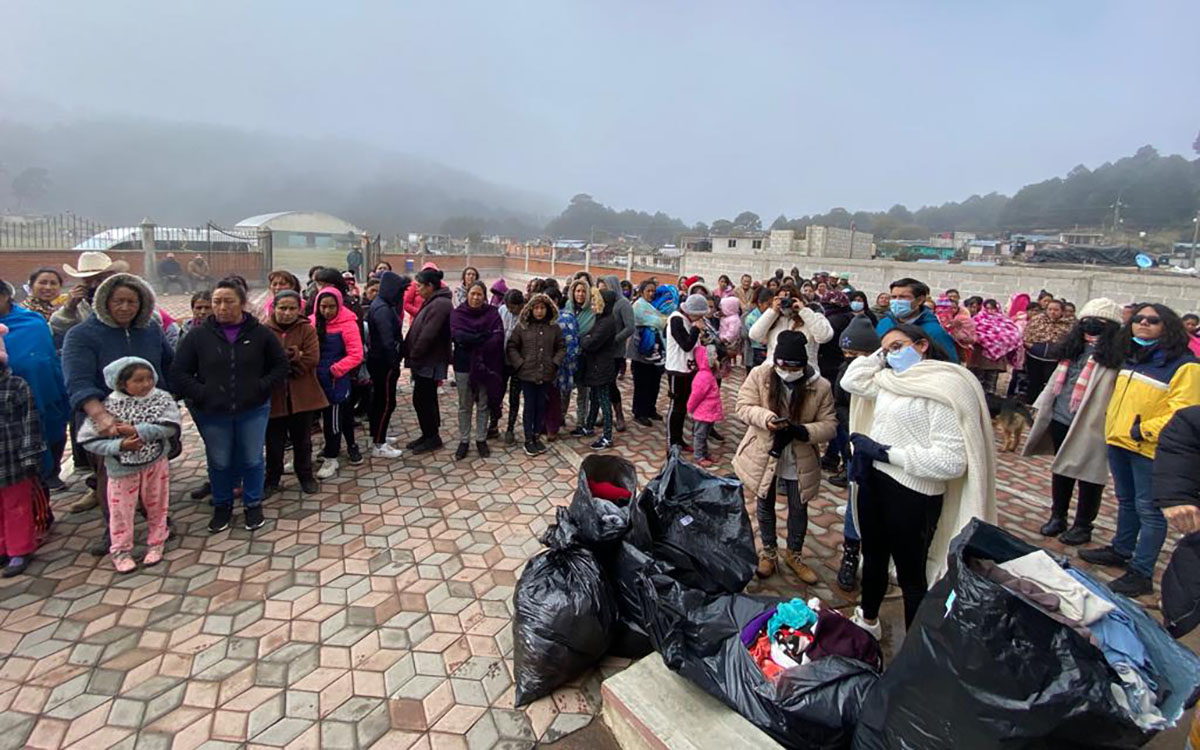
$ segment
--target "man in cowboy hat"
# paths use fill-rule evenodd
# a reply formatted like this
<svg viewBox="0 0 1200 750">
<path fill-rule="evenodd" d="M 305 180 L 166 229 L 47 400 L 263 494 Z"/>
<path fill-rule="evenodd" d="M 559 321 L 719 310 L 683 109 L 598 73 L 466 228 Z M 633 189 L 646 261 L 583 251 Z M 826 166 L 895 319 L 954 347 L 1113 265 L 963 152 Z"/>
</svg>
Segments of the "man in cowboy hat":
<svg viewBox="0 0 1200 750">
<path fill-rule="evenodd" d="M 157 269 L 162 285 L 162 292 L 165 294 L 169 293 L 169 287 L 171 283 L 177 284 L 182 291 L 186 292 L 190 291 L 183 277 L 183 270 L 174 253 L 167 253 L 162 261 L 157 264 Z"/>
<path fill-rule="evenodd" d="M 113 260 L 106 253 L 93 251 L 82 252 L 77 262 L 79 267 L 63 264 L 64 271 L 71 276 L 82 280 L 69 291 L 67 302 L 54 313 L 49 322 L 57 341 L 61 341 L 69 329 L 91 316 L 91 304 L 96 288 L 106 279 L 116 273 L 129 272 L 130 265 L 124 260 Z"/>
</svg>

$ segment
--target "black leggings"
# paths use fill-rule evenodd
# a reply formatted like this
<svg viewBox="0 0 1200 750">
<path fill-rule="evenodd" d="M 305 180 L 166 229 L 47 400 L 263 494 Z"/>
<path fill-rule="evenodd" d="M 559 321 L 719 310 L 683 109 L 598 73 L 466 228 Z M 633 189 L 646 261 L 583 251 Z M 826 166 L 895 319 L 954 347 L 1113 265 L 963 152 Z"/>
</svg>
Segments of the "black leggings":
<svg viewBox="0 0 1200 750">
<path fill-rule="evenodd" d="M 283 472 L 284 458 L 286 450 L 286 438 L 290 437 L 294 458 L 295 473 L 300 480 L 314 480 L 313 471 L 311 429 L 317 411 L 307 411 L 269 419 L 266 434 L 266 485 L 279 486 Z"/>
<path fill-rule="evenodd" d="M 412 398 L 413 406 L 416 413 L 422 439 L 440 439 L 440 410 L 438 400 L 436 381 L 432 378 L 420 376 L 413 374 Z"/>
<path fill-rule="evenodd" d="M 683 432 L 684 422 L 687 415 L 687 403 L 690 396 L 694 373 L 684 373 L 668 372 L 668 380 L 670 403 L 667 421 L 668 431 L 668 450 L 673 446 L 684 445 Z"/>
<path fill-rule="evenodd" d="M 656 413 L 656 406 L 660 390 L 663 367 L 648 363 L 632 360 L 631 365 L 633 381 L 632 412 L 633 417 L 649 419 Z"/>
<path fill-rule="evenodd" d="M 1037 359 L 1031 356 L 1027 356 L 1025 365 L 1027 380 L 1027 401 L 1032 404 L 1038 397 L 1046 385 L 1057 366 L 1057 362 L 1048 361 Z"/>
<path fill-rule="evenodd" d="M 863 560 L 862 581 L 862 606 L 864 618 L 875 620 L 887 590 L 889 560 L 895 560 L 897 576 L 903 597 L 906 629 L 911 625 L 927 589 L 926 562 L 929 548 L 942 509 L 943 495 L 929 496 L 905 487 L 887 475 L 872 467 L 869 471 L 867 480 L 859 490 L 857 510 Z"/>
<path fill-rule="evenodd" d="M 1104 486 L 1079 479 L 1079 501 L 1073 527 L 1091 530 L 1100 508 Z M 1052 517 L 1066 519 L 1077 479 L 1052 472 Z M 1056 453 L 1060 450 L 1070 426 L 1051 419 L 1049 426 L 1049 431 Z"/>
<path fill-rule="evenodd" d="M 374 444 L 379 445 L 386 442 L 388 427 L 397 404 L 397 384 L 399 376 L 399 368 L 382 365 L 368 366 L 372 382 L 369 407 L 369 427 L 371 439 Z"/>
<path fill-rule="evenodd" d="M 756 498 L 756 516 L 759 523 L 760 537 L 764 549 L 775 549 L 777 544 L 777 518 L 776 513 L 777 491 L 782 483 L 787 507 L 787 522 L 786 549 L 795 552 L 801 552 L 805 541 L 808 525 L 807 503 L 802 501 L 801 488 L 798 481 L 782 480 L 775 476 L 766 496 Z"/>
<path fill-rule="evenodd" d="M 339 404 L 331 404 L 322 410 L 322 425 L 325 443 L 323 450 L 323 457 L 335 459 L 339 456 L 341 439 L 344 437 L 348 449 L 357 449 L 354 433 L 354 414 L 349 400 Z"/>
</svg>

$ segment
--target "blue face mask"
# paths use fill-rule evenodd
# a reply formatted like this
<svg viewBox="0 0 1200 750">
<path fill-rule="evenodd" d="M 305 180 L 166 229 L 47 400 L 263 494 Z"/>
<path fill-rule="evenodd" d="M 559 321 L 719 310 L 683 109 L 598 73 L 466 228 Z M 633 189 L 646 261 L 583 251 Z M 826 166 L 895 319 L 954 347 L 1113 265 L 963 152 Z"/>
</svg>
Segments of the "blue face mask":
<svg viewBox="0 0 1200 750">
<path fill-rule="evenodd" d="M 861 312 L 864 308 L 864 303 L 859 300 L 855 300 L 850 303 L 850 309 L 855 312 Z"/>
<path fill-rule="evenodd" d="M 902 318 L 907 316 L 911 313 L 913 305 L 911 300 L 903 299 L 892 299 L 889 304 L 890 311 L 894 316 Z"/>
<path fill-rule="evenodd" d="M 903 348 L 898 351 L 887 353 L 886 358 L 888 365 L 898 373 L 901 373 L 923 360 L 920 353 L 911 345 Z"/>
<path fill-rule="evenodd" d="M 1141 338 L 1142 337 L 1133 336 L 1132 339 L 1134 342 L 1143 347 L 1150 347 L 1155 346 L 1158 342 L 1158 340 L 1149 340 Z"/>
</svg>

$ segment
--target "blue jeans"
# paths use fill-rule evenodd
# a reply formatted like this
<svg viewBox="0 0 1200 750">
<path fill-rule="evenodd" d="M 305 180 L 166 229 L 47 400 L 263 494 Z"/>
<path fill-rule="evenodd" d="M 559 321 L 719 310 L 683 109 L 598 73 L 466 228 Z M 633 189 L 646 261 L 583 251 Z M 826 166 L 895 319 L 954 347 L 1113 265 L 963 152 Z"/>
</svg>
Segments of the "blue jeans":
<svg viewBox="0 0 1200 750">
<path fill-rule="evenodd" d="M 212 414 L 196 412 L 192 415 L 205 444 L 208 473 L 212 488 L 212 506 L 233 506 L 233 489 L 240 484 L 243 490 L 243 507 L 254 507 L 262 505 L 265 467 L 263 453 L 266 431 L 271 405 L 267 403 L 235 414 Z"/>
<path fill-rule="evenodd" d="M 1118 502 L 1117 530 L 1111 547 L 1121 555 L 1132 556 L 1128 569 L 1146 577 L 1152 577 L 1155 565 L 1167 534 L 1167 525 L 1164 515 L 1153 503 L 1152 484 L 1152 460 L 1138 453 L 1108 445 L 1108 458 Z"/>
</svg>

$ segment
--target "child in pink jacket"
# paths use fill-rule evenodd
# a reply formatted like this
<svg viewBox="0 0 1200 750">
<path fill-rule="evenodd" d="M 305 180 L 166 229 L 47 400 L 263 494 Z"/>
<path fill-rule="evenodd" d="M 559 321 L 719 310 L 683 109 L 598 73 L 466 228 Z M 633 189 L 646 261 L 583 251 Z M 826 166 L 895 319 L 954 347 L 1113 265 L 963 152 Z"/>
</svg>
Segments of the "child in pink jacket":
<svg viewBox="0 0 1200 750">
<path fill-rule="evenodd" d="M 694 440 L 693 444 L 694 458 L 701 467 L 708 468 L 716 464 L 709 455 L 708 440 L 715 423 L 723 420 L 724 415 L 719 386 L 714 368 L 719 367 L 719 360 L 715 346 L 695 347 L 695 358 L 697 370 L 693 380 L 691 394 L 687 403 L 687 409 L 694 422 Z"/>
</svg>

